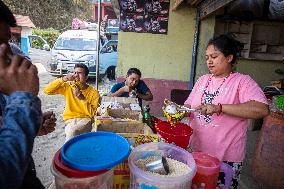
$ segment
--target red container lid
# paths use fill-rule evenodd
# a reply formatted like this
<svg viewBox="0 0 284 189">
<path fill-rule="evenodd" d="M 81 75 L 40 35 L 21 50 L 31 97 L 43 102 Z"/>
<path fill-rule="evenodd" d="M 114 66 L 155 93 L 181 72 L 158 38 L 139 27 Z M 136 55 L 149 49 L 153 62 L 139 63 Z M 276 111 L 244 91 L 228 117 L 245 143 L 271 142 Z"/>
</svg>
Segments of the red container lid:
<svg viewBox="0 0 284 189">
<path fill-rule="evenodd" d="M 215 157 L 203 152 L 193 152 L 192 154 L 197 166 L 197 172 L 201 174 L 208 175 L 210 175 L 215 174 L 220 172 L 220 160 Z"/>
<path fill-rule="evenodd" d="M 56 153 L 53 159 L 53 163 L 56 169 L 62 174 L 68 177 L 82 178 L 96 176 L 100 175 L 108 171 L 109 170 L 93 171 L 82 171 L 75 169 L 69 167 L 64 164 L 63 163 L 61 159 L 61 154 L 60 156 L 61 149 L 59 149 Z"/>
</svg>

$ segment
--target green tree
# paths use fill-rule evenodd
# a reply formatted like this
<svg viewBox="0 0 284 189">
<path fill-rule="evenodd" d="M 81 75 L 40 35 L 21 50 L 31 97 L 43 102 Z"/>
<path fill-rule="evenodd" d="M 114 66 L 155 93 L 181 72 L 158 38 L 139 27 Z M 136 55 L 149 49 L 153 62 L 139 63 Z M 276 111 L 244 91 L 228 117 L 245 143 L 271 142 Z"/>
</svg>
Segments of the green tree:
<svg viewBox="0 0 284 189">
<path fill-rule="evenodd" d="M 62 31 L 64 31 L 71 28 L 72 19 L 76 17 L 83 20 L 88 20 L 92 18 L 93 8 L 92 3 L 88 0 L 3 0 L 6 5 L 12 10 L 14 14 L 29 16 L 32 21 L 36 27 L 43 28 L 53 28 Z"/>
<path fill-rule="evenodd" d="M 52 28 L 46 29 L 35 28 L 32 33 L 35 35 L 37 35 L 43 37 L 48 43 L 50 47 L 54 47 L 53 46 L 60 34 L 60 32 L 59 31 Z M 44 47 L 43 46 L 43 44 L 41 44 L 37 41 L 33 41 L 33 46 L 40 48 Z"/>
</svg>

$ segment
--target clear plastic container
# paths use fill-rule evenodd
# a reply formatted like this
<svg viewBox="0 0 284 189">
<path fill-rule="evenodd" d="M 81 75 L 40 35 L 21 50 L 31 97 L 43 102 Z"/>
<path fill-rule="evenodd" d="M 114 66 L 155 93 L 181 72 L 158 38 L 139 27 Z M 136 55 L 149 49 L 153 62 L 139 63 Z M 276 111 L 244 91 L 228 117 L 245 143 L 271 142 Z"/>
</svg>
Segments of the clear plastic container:
<svg viewBox="0 0 284 189">
<path fill-rule="evenodd" d="M 55 177 L 55 181 L 56 189 L 112 189 L 113 187 L 113 171 L 112 169 L 102 174 L 90 177 L 80 178 L 75 178 L 73 177 L 71 178 L 64 175 L 57 170 L 53 164 L 51 167 L 51 172 L 54 176 Z"/>
<path fill-rule="evenodd" d="M 196 165 L 194 160 L 191 154 L 187 151 L 177 146 L 170 144 L 160 142 L 158 143 L 148 143 L 140 145 L 133 150 L 132 151 L 128 159 L 129 163 L 130 173 L 130 179 L 131 189 L 149 189 L 147 188 L 156 189 L 190 189 L 192 180 L 196 172 Z M 144 158 L 155 155 L 161 155 L 164 157 L 173 159 L 179 161 L 188 165 L 191 170 L 186 174 L 174 177 L 163 177 L 151 174 L 151 173 L 144 171 L 136 166 L 135 162 L 140 159 L 144 159 Z"/>
</svg>

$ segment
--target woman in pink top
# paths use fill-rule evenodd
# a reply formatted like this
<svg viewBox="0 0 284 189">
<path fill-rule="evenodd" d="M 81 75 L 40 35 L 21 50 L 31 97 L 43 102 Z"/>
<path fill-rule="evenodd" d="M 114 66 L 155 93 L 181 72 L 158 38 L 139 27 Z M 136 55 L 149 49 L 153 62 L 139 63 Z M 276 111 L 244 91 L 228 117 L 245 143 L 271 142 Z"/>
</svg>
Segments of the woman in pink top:
<svg viewBox="0 0 284 189">
<path fill-rule="evenodd" d="M 248 119 L 256 119 L 261 118 L 269 114 L 266 98 L 261 89 L 253 79 L 249 76 L 233 72 L 232 67 L 236 60 L 237 54 L 241 52 L 242 47 L 241 43 L 237 41 L 232 37 L 228 35 L 221 35 L 209 41 L 206 51 L 206 64 L 211 74 L 204 75 L 199 78 L 185 103 L 187 107 L 195 108 L 201 110 L 201 113 L 196 112 L 191 114 L 189 122 L 190 126 L 194 129 L 190 144 L 194 151 L 203 151 L 216 157 L 220 160 L 232 166 L 235 172 L 235 176 L 232 183 L 232 188 L 237 188 L 238 183 L 243 160 L 245 155 L 246 135 L 248 124 Z M 224 175 L 220 173 L 218 184 L 221 187 L 224 183 Z"/>
</svg>

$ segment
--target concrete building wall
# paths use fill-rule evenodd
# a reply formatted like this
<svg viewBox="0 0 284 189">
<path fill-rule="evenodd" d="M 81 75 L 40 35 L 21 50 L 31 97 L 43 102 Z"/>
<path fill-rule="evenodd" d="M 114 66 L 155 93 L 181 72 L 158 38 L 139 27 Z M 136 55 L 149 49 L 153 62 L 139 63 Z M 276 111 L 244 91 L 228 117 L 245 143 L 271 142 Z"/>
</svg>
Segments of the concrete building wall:
<svg viewBox="0 0 284 189">
<path fill-rule="evenodd" d="M 195 10 L 184 7 L 180 10 L 176 11 L 170 11 L 168 27 L 168 35 L 122 32 L 119 33 L 119 47 L 118 68 L 117 73 L 121 76 L 125 74 L 129 67 L 138 67 L 142 72 L 144 78 L 166 79 L 171 80 L 175 80 L 188 81 L 189 77 L 191 60 L 193 39 L 193 35 L 195 20 Z"/>
<path fill-rule="evenodd" d="M 271 85 L 270 82 L 272 80 L 277 80 L 283 78 L 284 78 L 284 75 L 280 75 L 276 73 L 275 72 L 276 69 L 280 69 L 284 72 L 284 62 L 274 61 L 267 61 L 253 60 L 249 60 L 241 59 L 243 60 L 238 60 L 238 62 L 236 66 L 236 71 L 246 74 L 250 75 L 261 87 Z"/>
<path fill-rule="evenodd" d="M 187 89 L 190 72 L 191 61 L 193 42 L 193 38 L 195 22 L 195 10 L 187 7 L 182 7 L 176 11 L 169 11 L 168 33 L 167 35 L 139 33 L 121 32 L 119 34 L 119 42 L 118 49 L 119 53 L 117 70 L 117 74 L 120 81 L 130 67 L 136 67 L 140 69 L 142 73 L 142 78 L 144 79 L 154 95 L 154 100 L 150 103 L 151 109 L 151 113 L 158 115 L 162 113 L 161 109 L 164 98 L 170 99 L 170 91 L 175 88 L 180 89 Z M 171 1 L 171 8 L 174 1 Z"/>
<path fill-rule="evenodd" d="M 277 80 L 283 78 L 284 78 L 284 74 L 280 75 L 276 73 L 275 72 L 276 69 L 280 69 L 283 73 L 284 71 L 284 60 L 280 61 L 269 61 L 257 60 L 239 59 L 237 64 L 236 67 L 236 71 L 249 75 L 256 80 L 257 83 L 262 87 L 269 85 L 271 85 L 270 82 L 272 80 Z M 284 44 L 284 23 L 277 22 L 259 21 L 254 22 L 257 24 L 262 24 L 267 25 L 276 26 L 281 28 L 280 36 L 280 40 L 279 42 L 280 44 Z"/>
<path fill-rule="evenodd" d="M 242 59 L 238 59 L 236 64 L 234 70 L 241 73 L 250 75 L 258 84 L 262 87 L 269 85 L 271 80 L 275 80 L 279 79 L 284 78 L 284 75 L 280 75 L 274 72 L 276 69 L 280 69 L 284 72 L 284 61 L 268 61 L 256 60 Z M 198 49 L 198 56 L 196 68 L 196 72 L 195 81 L 201 76 L 208 73 L 208 70 L 206 65 L 205 54 L 206 47 L 208 42 L 214 35 L 215 19 L 215 15 L 205 19 L 201 21 L 200 30 L 199 44 Z"/>
</svg>

